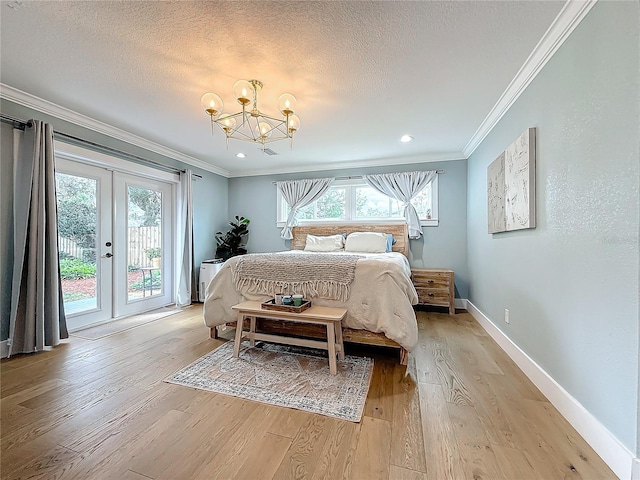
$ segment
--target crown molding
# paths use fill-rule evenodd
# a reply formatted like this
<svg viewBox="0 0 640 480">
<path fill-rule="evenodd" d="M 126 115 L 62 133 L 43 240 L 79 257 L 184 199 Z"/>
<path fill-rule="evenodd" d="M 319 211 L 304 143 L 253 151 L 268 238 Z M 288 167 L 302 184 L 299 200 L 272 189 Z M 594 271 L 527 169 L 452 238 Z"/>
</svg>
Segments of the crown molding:
<svg viewBox="0 0 640 480">
<path fill-rule="evenodd" d="M 108 124 L 99 121 L 49 101 L 43 99 L 0 82 L 0 97 L 15 103 L 55 117 L 74 124 L 142 148 L 150 151 L 225 177 L 229 177 L 229 171 L 141 137 Z"/>
<path fill-rule="evenodd" d="M 337 170 L 356 168 L 410 164 L 439 162 L 461 160 L 467 159 L 461 152 L 452 152 L 448 153 L 431 155 L 421 155 L 402 157 L 384 158 L 372 160 L 362 160 L 347 162 L 325 163 L 309 165 L 287 166 L 280 168 L 245 170 L 230 171 L 229 178 L 283 174 L 300 173 L 316 171 Z"/>
<path fill-rule="evenodd" d="M 588 13 L 598 0 L 567 0 L 561 11 L 536 46 L 507 88 L 466 145 L 463 150 L 466 159 L 470 156 L 524 91 L 554 54 Z"/>
</svg>

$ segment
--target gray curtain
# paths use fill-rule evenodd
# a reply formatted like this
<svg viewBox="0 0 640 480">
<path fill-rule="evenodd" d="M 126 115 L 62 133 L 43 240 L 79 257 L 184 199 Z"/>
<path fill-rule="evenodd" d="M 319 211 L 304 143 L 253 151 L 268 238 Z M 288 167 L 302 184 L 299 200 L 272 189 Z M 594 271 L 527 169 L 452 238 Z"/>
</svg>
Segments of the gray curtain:
<svg viewBox="0 0 640 480">
<path fill-rule="evenodd" d="M 14 249 L 11 312 L 8 346 L 10 355 L 18 353 L 29 353 L 42 350 L 46 346 L 54 346 L 60 343 L 60 339 L 68 338 L 59 271 L 58 251 L 57 216 L 52 126 L 41 121 L 32 120 L 23 132 L 17 133 L 20 137 L 14 150 Z"/>
<path fill-rule="evenodd" d="M 363 175 L 363 179 L 373 188 L 378 191 L 401 202 L 404 209 L 404 214 L 408 227 L 408 235 L 410 239 L 418 239 L 423 233 L 419 218 L 414 206 L 411 204 L 411 200 L 433 180 L 438 173 L 434 170 L 430 171 L 421 171 L 368 175 Z"/>
<path fill-rule="evenodd" d="M 286 239 L 292 239 L 292 227 L 296 225 L 296 214 L 299 209 L 314 202 L 318 199 L 326 192 L 333 182 L 335 178 L 321 178 L 317 179 L 307 179 L 277 182 L 277 187 L 284 199 L 291 208 L 286 224 L 281 233 L 281 238 Z"/>
<path fill-rule="evenodd" d="M 192 173 L 191 169 L 180 173 L 180 197 L 178 209 L 178 222 L 177 251 L 178 257 L 177 261 L 176 304 L 180 306 L 185 306 L 191 304 L 193 295 L 195 291 L 194 284 L 193 229 Z"/>
</svg>

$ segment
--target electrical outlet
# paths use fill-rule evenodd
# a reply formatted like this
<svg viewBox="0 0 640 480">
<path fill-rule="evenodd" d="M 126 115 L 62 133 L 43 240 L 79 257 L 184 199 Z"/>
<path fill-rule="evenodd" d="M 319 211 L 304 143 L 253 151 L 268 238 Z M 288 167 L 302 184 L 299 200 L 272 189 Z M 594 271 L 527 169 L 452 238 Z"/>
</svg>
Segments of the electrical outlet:
<svg viewBox="0 0 640 480">
<path fill-rule="evenodd" d="M 505 309 L 504 314 L 504 319 L 507 324 L 511 323 L 510 322 L 510 314 L 509 309 Z"/>
</svg>

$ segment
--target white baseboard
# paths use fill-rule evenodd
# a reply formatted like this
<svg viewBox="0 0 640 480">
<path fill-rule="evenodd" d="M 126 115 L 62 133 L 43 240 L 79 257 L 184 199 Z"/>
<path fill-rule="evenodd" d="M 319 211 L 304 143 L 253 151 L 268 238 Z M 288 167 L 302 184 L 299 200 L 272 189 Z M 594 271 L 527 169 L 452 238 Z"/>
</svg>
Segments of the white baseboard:
<svg viewBox="0 0 640 480">
<path fill-rule="evenodd" d="M 9 354 L 9 351 L 8 340 L 4 340 L 0 342 L 0 358 L 7 358 Z"/>
<path fill-rule="evenodd" d="M 458 309 L 467 309 L 467 304 L 468 300 L 467 299 L 455 298 L 455 308 Z"/>
<path fill-rule="evenodd" d="M 573 397 L 531 358 L 510 339 L 485 315 L 470 301 L 466 301 L 467 309 L 477 321 L 567 420 L 614 472 L 622 480 L 640 480 L 640 466 L 638 458 L 625 446 L 580 403 Z"/>
</svg>

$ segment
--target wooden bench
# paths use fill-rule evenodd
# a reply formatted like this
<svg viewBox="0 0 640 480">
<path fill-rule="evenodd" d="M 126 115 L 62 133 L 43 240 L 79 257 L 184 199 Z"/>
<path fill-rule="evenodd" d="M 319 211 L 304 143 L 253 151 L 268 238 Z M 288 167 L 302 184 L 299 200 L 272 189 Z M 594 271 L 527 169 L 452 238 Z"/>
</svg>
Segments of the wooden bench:
<svg viewBox="0 0 640 480">
<path fill-rule="evenodd" d="M 257 340 L 299 346 L 323 349 L 328 351 L 330 371 L 333 375 L 337 374 L 336 354 L 340 360 L 344 360 L 344 349 L 342 331 L 342 320 L 347 313 L 347 309 L 317 306 L 313 306 L 300 313 L 262 309 L 260 301 L 248 301 L 233 306 L 232 309 L 237 311 L 237 322 L 233 357 L 238 357 L 241 343 L 243 339 L 248 339 L 252 348 Z M 256 332 L 256 317 L 310 324 L 326 325 L 327 342 L 293 337 L 260 333 Z M 245 332 L 243 328 L 245 318 L 249 320 L 249 331 Z"/>
</svg>

